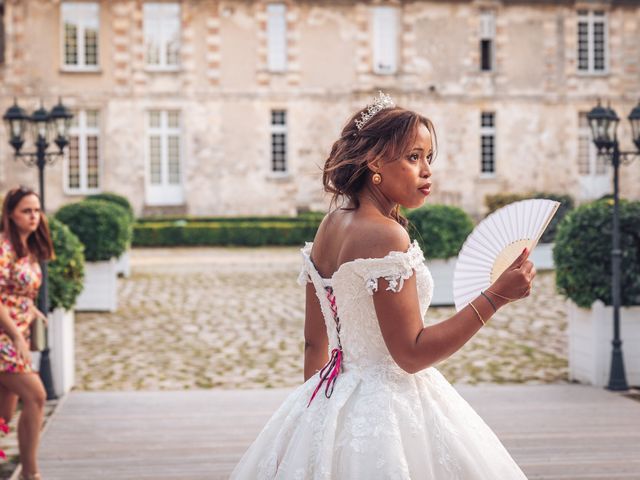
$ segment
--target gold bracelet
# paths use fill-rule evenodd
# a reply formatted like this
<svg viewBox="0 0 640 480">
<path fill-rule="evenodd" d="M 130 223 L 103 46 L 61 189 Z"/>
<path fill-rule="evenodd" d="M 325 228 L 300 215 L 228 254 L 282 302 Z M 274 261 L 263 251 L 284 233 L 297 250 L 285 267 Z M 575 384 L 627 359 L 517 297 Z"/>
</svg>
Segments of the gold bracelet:
<svg viewBox="0 0 640 480">
<path fill-rule="evenodd" d="M 475 306 L 471 301 L 469 304 L 475 312 L 483 326 L 487 324 L 486 323 L 483 319 L 479 312 Z"/>
<path fill-rule="evenodd" d="M 484 291 L 492 294 L 500 298 L 510 301 L 515 301 L 519 299 L 516 299 L 510 298 L 499 294 L 491 290 L 487 289 Z"/>
</svg>

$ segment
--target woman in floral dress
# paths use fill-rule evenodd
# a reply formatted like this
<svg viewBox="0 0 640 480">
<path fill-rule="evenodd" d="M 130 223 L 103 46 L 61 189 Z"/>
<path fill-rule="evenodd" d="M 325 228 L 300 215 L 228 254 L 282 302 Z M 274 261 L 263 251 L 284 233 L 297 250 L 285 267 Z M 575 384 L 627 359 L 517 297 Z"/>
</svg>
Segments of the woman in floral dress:
<svg viewBox="0 0 640 480">
<path fill-rule="evenodd" d="M 8 422 L 14 413 L 18 397 L 23 404 L 18 426 L 18 440 L 23 479 L 35 480 L 40 479 L 36 458 L 46 394 L 39 376 L 32 366 L 30 350 L 30 324 L 38 316 L 45 317 L 34 305 L 42 279 L 39 261 L 53 259 L 54 253 L 47 222 L 41 210 L 39 196 L 32 190 L 22 186 L 9 191 L 4 200 L 2 214 L 2 230 L 0 238 L 0 416 Z"/>
</svg>

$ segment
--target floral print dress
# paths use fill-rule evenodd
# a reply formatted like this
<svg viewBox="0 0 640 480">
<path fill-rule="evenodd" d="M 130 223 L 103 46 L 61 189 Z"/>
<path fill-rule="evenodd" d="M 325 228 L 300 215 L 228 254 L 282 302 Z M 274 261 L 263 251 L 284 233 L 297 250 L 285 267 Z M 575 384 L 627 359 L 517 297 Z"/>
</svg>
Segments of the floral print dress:
<svg viewBox="0 0 640 480">
<path fill-rule="evenodd" d="M 31 261 L 29 256 L 18 258 L 10 241 L 0 236 L 0 300 L 8 312 L 9 316 L 15 323 L 19 331 L 29 343 L 30 333 L 30 325 L 34 317 L 33 307 L 42 279 L 42 274 L 39 264 Z M 13 373 L 26 373 L 34 371 L 33 366 L 20 360 L 9 336 L 0 327 L 0 372 Z"/>
</svg>

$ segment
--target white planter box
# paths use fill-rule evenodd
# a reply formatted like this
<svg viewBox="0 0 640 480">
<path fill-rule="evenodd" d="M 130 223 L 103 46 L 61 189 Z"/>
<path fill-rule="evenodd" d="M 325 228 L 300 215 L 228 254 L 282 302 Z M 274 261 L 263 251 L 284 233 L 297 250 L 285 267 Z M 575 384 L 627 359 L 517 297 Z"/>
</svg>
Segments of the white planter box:
<svg viewBox="0 0 640 480">
<path fill-rule="evenodd" d="M 73 311 L 67 311 L 59 308 L 48 314 L 47 342 L 49 349 L 49 356 L 54 392 L 58 398 L 69 392 L 75 383 L 75 348 L 74 325 L 75 319 Z M 41 360 L 41 352 L 31 352 L 33 365 L 39 372 Z"/>
<path fill-rule="evenodd" d="M 539 243 L 534 249 L 531 253 L 529 258 L 534 264 L 537 270 L 551 270 L 555 268 L 553 257 L 552 253 L 554 245 L 553 243 Z"/>
<path fill-rule="evenodd" d="M 117 259 L 116 264 L 117 274 L 126 278 L 130 276 L 131 271 L 130 264 L 130 250 L 127 250 Z"/>
<path fill-rule="evenodd" d="M 611 361 L 613 330 L 613 307 L 606 306 L 600 301 L 596 301 L 590 309 L 579 308 L 572 302 L 568 300 L 569 368 L 569 376 L 571 380 L 602 387 L 608 385 Z M 620 308 L 620 337 L 622 341 L 623 360 L 628 384 L 635 386 L 640 385 L 640 322 L 640 306 Z"/>
<path fill-rule="evenodd" d="M 114 312 L 117 308 L 117 277 L 116 260 L 112 258 L 108 261 L 94 262 L 85 262 L 85 277 L 83 290 L 78 298 L 75 309 L 78 311 L 109 311 Z"/>
<path fill-rule="evenodd" d="M 453 257 L 446 260 L 440 259 L 427 260 L 426 263 L 430 271 L 434 281 L 434 290 L 431 305 L 437 306 L 442 305 L 454 305 L 453 284 L 454 273 L 457 257 Z"/>
<path fill-rule="evenodd" d="M 74 328 L 74 312 L 65 310 L 58 308 L 49 314 L 48 327 L 48 337 L 50 352 L 50 360 L 52 372 L 54 391 L 58 397 L 62 396 L 71 390 L 75 382 L 75 351 Z"/>
</svg>

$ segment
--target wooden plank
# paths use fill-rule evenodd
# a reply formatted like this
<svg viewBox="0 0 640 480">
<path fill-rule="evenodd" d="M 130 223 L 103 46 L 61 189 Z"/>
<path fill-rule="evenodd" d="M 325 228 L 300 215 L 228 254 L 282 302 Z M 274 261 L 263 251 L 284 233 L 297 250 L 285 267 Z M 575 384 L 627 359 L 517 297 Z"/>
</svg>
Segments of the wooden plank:
<svg viewBox="0 0 640 480">
<path fill-rule="evenodd" d="M 105 479 L 145 479 L 190 480 L 227 478 L 234 465 L 273 412 L 291 390 L 273 390 L 150 392 L 72 392 L 58 411 L 44 435 L 39 457 L 43 476 L 46 480 Z M 543 385 L 491 386 L 457 386 L 458 390 L 494 430 L 530 479 L 613 480 L 640 480 L 640 402 L 600 389 L 577 385 Z"/>
</svg>

